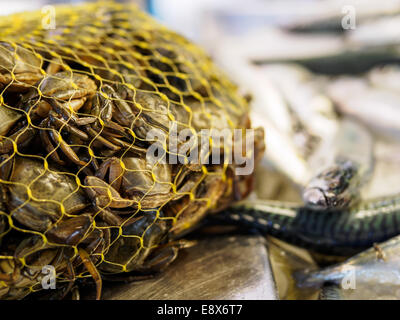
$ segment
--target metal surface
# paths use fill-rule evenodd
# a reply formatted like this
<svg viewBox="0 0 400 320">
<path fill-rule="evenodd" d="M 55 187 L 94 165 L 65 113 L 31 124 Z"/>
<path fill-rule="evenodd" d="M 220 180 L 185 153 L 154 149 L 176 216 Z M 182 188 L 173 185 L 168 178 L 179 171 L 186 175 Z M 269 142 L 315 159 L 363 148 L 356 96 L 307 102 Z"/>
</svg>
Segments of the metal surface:
<svg viewBox="0 0 400 320">
<path fill-rule="evenodd" d="M 314 300 L 318 298 L 319 288 L 298 288 L 293 274 L 297 271 L 306 269 L 311 270 L 316 270 L 318 267 L 310 253 L 303 249 L 290 245 L 272 237 L 268 237 L 268 252 L 269 250 L 271 264 L 275 280 L 277 284 L 280 299 L 285 300 Z"/>
<path fill-rule="evenodd" d="M 260 236 L 248 236 L 238 235 L 236 236 L 221 236 L 200 240 L 196 246 L 181 251 L 177 260 L 162 273 L 151 279 L 125 284 L 113 284 L 109 286 L 105 282 L 103 294 L 103 299 L 120 300 L 158 300 L 187 299 L 191 300 L 198 299 L 230 299 L 234 300 L 238 299 L 277 300 L 276 288 L 273 279 L 264 238 Z"/>
</svg>

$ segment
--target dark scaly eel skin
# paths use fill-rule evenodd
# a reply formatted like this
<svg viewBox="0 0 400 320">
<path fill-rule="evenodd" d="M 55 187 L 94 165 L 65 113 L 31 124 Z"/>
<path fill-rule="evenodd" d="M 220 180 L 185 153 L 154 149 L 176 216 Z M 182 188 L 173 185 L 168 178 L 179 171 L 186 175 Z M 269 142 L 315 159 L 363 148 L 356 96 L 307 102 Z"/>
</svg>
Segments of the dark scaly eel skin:
<svg viewBox="0 0 400 320">
<path fill-rule="evenodd" d="M 341 289 L 338 285 L 332 284 L 325 284 L 322 288 L 320 293 L 319 296 L 319 300 L 344 300 Z"/>
<path fill-rule="evenodd" d="M 287 242 L 319 253 L 343 256 L 350 256 L 372 246 L 374 243 L 378 243 L 400 234 L 400 195 L 361 203 L 353 208 L 341 210 L 314 210 L 301 205 L 289 204 L 273 201 L 249 201 L 239 203 L 214 217 L 220 221 L 229 222 L 253 228 Z"/>
</svg>

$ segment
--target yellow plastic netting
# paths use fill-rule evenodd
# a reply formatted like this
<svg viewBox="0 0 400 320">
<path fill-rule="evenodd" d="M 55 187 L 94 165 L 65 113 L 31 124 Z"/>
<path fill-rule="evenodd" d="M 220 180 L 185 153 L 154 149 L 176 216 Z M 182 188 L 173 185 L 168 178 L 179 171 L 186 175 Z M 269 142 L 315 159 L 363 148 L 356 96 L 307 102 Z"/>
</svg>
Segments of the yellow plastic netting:
<svg viewBox="0 0 400 320">
<path fill-rule="evenodd" d="M 211 210 L 217 211 L 248 192 L 249 178 L 234 176 L 233 163 L 223 160 L 221 164 L 172 162 L 173 156 L 179 155 L 181 160 L 187 156 L 169 147 L 171 128 L 180 131 L 187 129 L 199 138 L 200 129 L 249 128 L 247 102 L 238 94 L 237 89 L 212 63 L 201 49 L 160 25 L 136 7 L 109 2 L 100 2 L 73 6 L 57 6 L 52 17 L 44 16 L 42 11 L 19 14 L 0 18 L 0 192 L 0 299 L 20 298 L 43 288 L 43 266 L 54 266 L 59 297 L 66 294 L 76 279 L 92 277 L 99 283 L 102 276 L 124 272 L 148 272 L 160 270 L 175 258 L 179 243 L 172 240 L 193 226 Z M 148 156 L 149 148 L 157 141 L 164 155 L 156 154 L 152 160 Z M 148 137 L 152 129 L 157 135 Z M 54 19 L 54 25 L 49 24 L 48 19 Z M 212 150 L 204 156 L 211 157 Z"/>
</svg>

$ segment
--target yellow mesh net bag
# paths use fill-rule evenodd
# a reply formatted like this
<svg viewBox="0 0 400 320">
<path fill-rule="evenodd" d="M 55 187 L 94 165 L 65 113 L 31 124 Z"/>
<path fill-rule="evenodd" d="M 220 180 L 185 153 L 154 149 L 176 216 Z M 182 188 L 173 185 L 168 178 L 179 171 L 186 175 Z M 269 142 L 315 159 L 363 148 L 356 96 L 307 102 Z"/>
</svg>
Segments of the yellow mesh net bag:
<svg viewBox="0 0 400 320">
<path fill-rule="evenodd" d="M 160 25 L 136 7 L 109 2 L 100 2 L 75 6 L 56 6 L 54 15 L 56 26 L 49 28 L 41 11 L 8 16 L 0 18 L 0 299 L 18 299 L 46 288 L 43 280 L 53 274 L 58 298 L 66 297 L 77 279 L 93 278 L 97 286 L 97 297 L 100 297 L 102 278 L 120 273 L 138 274 L 159 271 L 173 261 L 181 244 L 177 239 L 193 227 L 209 212 L 216 212 L 248 194 L 251 189 L 251 173 L 238 175 L 235 170 L 242 165 L 230 157 L 238 139 L 243 142 L 244 129 L 249 129 L 248 104 L 235 87 L 212 63 L 203 51 L 182 37 Z M 263 150 L 263 131 L 255 130 L 253 146 L 239 153 L 244 157 L 258 159 Z M 241 134 L 229 137 L 223 145 L 214 141 L 212 135 L 204 135 L 204 131 L 223 130 L 229 133 L 238 128 Z M 208 146 L 193 156 L 199 140 L 208 142 Z"/>
</svg>

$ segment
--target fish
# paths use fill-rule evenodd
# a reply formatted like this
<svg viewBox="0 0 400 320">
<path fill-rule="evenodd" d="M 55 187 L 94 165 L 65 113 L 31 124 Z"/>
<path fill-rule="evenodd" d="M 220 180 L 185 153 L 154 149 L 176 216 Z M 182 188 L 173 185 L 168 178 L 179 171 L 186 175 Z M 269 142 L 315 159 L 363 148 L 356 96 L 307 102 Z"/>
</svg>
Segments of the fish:
<svg viewBox="0 0 400 320">
<path fill-rule="evenodd" d="M 310 167 L 314 168 L 316 173 L 305 187 L 302 194 L 304 202 L 307 206 L 322 210 L 335 208 L 338 209 L 351 207 L 360 200 L 362 188 L 371 180 L 374 166 L 374 141 L 370 133 L 366 127 L 351 119 L 346 118 L 341 121 L 334 139 L 327 141 L 310 161 Z"/>
<path fill-rule="evenodd" d="M 268 78 L 275 87 L 276 102 L 273 106 L 281 112 L 269 111 L 279 116 L 271 117 L 277 128 L 292 140 L 301 157 L 307 162 L 310 179 L 300 185 L 306 205 L 321 209 L 347 207 L 359 200 L 361 188 L 369 181 L 373 168 L 373 140 L 367 128 L 348 118 L 340 119 L 335 111 L 333 103 L 324 94 L 313 74 L 301 66 L 288 64 L 275 64 L 264 66 L 260 69 Z"/>
<path fill-rule="evenodd" d="M 338 125 L 338 116 L 332 102 L 323 92 L 314 79 L 314 75 L 302 66 L 291 64 L 272 64 L 260 67 L 261 71 L 274 83 L 281 94 L 281 98 L 286 102 L 286 108 L 290 117 L 300 123 L 307 130 L 309 134 L 317 137 L 322 140 L 332 136 L 336 133 Z"/>
<path fill-rule="evenodd" d="M 335 105 L 340 112 L 359 120 L 375 131 L 388 137 L 400 139 L 400 93 L 380 88 L 376 88 L 370 85 L 367 79 L 357 77 L 343 76 L 329 82 L 326 86 L 326 93 L 335 103 Z"/>
<path fill-rule="evenodd" d="M 400 92 L 400 66 L 393 64 L 386 65 L 374 68 L 367 73 L 366 77 L 368 80 L 370 85 L 374 88 L 380 88 L 390 90 L 394 92 Z"/>
<path fill-rule="evenodd" d="M 373 46 L 356 39 L 351 39 L 341 35 L 326 33 L 322 34 L 300 33 L 286 33 L 280 30 L 274 32 L 268 31 L 263 34 L 256 35 L 260 38 L 269 39 L 269 43 L 273 42 L 274 46 L 263 47 L 261 44 L 254 45 L 254 39 L 250 38 L 245 40 L 241 39 L 241 46 L 247 46 L 249 49 L 238 49 L 246 52 L 242 54 L 256 66 L 264 66 L 268 64 L 296 64 L 301 66 L 316 74 L 333 76 L 355 74 L 362 74 L 379 65 L 400 62 L 400 52 L 398 45 L 384 44 Z"/>
<path fill-rule="evenodd" d="M 251 104 L 252 106 L 250 115 L 253 125 L 263 127 L 268 134 L 265 138 L 268 147 L 262 160 L 265 166 L 273 167 L 291 179 L 297 185 L 304 185 L 310 178 L 309 170 L 303 153 L 293 136 L 289 134 L 293 127 L 293 119 L 287 110 L 285 102 L 276 87 L 265 75 L 258 67 L 253 65 L 241 57 L 240 52 L 235 51 L 230 54 L 225 56 L 225 59 L 218 61 L 221 66 L 225 67 L 226 71 L 230 76 L 241 87 L 241 91 L 252 97 Z"/>
<path fill-rule="evenodd" d="M 321 286 L 325 283 L 330 283 L 346 285 L 346 281 L 354 281 L 366 284 L 393 285 L 400 285 L 400 236 L 399 235 L 379 244 L 375 244 L 368 249 L 356 255 L 341 263 L 318 270 L 308 272 L 307 270 L 299 272 L 295 275 L 298 280 L 299 287 L 310 287 Z M 357 285 L 357 282 L 352 285 Z"/>
<path fill-rule="evenodd" d="M 396 14 L 391 16 L 383 16 L 360 24 L 350 32 L 346 33 L 345 38 L 346 43 L 350 46 L 367 49 L 370 48 L 380 48 L 385 49 L 389 53 L 399 54 L 399 51 L 397 47 L 400 43 L 400 15 Z"/>
<path fill-rule="evenodd" d="M 262 160 L 262 164 L 266 166 L 271 166 L 286 176 L 297 185 L 303 185 L 310 179 L 311 175 L 309 168 L 306 161 L 291 138 L 276 128 L 269 118 L 267 112 L 257 111 L 253 111 L 251 115 L 253 125 L 262 126 L 268 134 L 265 138 L 268 147 Z"/>
<path fill-rule="evenodd" d="M 260 68 L 253 68 L 253 72 L 257 75 L 257 88 L 261 86 L 260 90 L 256 91 L 255 99 L 253 103 L 255 116 L 253 121 L 264 128 L 269 133 L 266 138 L 268 145 L 266 157 L 277 169 L 289 177 L 301 188 L 312 178 L 312 171 L 307 162 L 310 157 L 317 149 L 322 140 L 328 138 L 325 136 L 334 134 L 337 122 L 334 114 L 330 113 L 333 109 L 329 107 L 329 101 L 324 100 L 314 88 L 307 86 L 305 82 L 311 79 L 311 75 L 301 67 L 292 65 L 273 65 Z M 304 92 L 298 92 L 304 88 Z"/>
<path fill-rule="evenodd" d="M 344 29 L 342 22 L 347 22 L 344 18 L 350 15 L 354 12 L 356 15 L 354 20 L 357 28 L 367 24 L 394 16 L 399 13 L 399 9 L 398 2 L 394 0 L 388 0 L 383 3 L 375 2 L 370 2 L 355 0 L 335 0 L 331 1 L 302 3 L 302 9 L 308 13 L 303 15 L 298 14 L 288 21 L 285 29 L 295 32 L 319 33 L 323 32 L 338 33 L 351 33 L 355 29 Z M 279 1 L 282 7 L 286 8 L 287 15 L 292 12 L 299 13 L 298 8 L 290 1 Z M 309 6 L 303 7 L 308 4 Z"/>
</svg>

